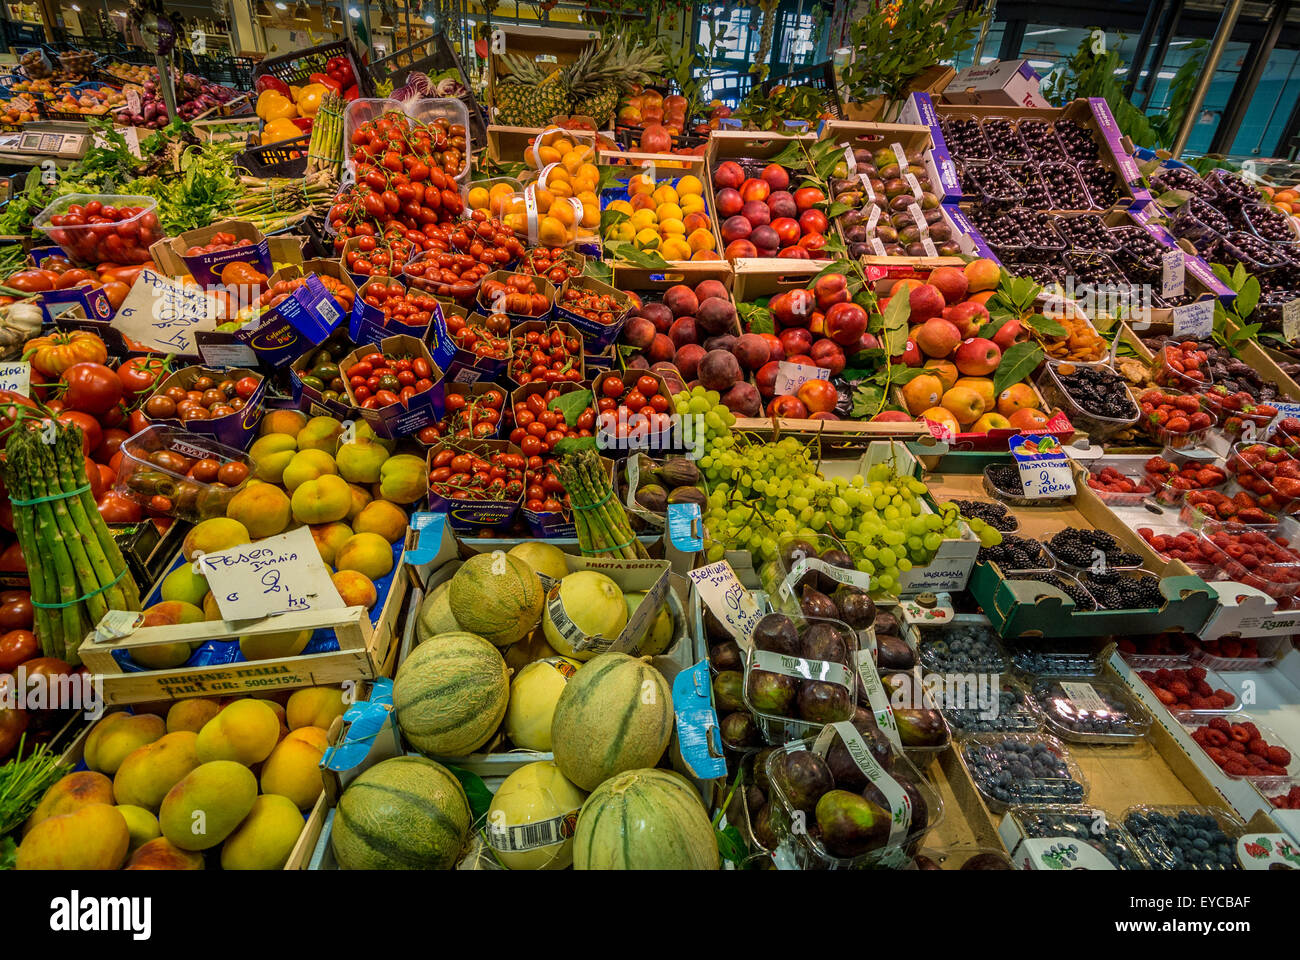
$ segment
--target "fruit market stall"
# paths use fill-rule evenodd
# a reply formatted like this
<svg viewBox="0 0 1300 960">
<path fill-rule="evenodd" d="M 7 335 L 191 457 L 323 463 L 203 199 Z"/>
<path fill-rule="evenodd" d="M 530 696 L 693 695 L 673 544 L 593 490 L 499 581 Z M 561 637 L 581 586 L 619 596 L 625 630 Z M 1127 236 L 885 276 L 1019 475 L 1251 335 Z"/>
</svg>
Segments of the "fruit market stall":
<svg viewBox="0 0 1300 960">
<path fill-rule="evenodd" d="M 975 106 L 914 93 L 895 124 L 840 120 L 781 85 L 738 111 L 702 102 L 667 57 L 635 40 L 505 31 L 480 118 L 475 97 L 415 80 L 381 97 L 357 49 L 343 40 L 261 61 L 248 91 L 180 75 L 173 116 L 150 65 L 106 57 L 81 82 L 49 74 L 6 89 L 4 121 L 20 146 L 48 111 L 88 113 L 83 142 L 51 171 L 32 155 L 0 222 L 0 436 L 0 869 L 1247 869 L 1300 842 L 1300 664 L 1296 516 L 1300 511 L 1300 260 L 1291 194 L 1218 169 L 1204 176 L 1129 153 L 1104 102 L 1082 99 L 1058 108 Z"/>
</svg>

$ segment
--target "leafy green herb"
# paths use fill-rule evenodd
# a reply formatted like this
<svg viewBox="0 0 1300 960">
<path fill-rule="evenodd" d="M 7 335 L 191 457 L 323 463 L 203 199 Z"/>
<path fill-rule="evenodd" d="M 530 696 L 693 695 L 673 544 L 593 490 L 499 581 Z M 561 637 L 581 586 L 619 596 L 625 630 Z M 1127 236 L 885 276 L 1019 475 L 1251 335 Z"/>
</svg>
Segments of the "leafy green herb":
<svg viewBox="0 0 1300 960">
<path fill-rule="evenodd" d="M 593 402 L 593 394 L 591 390 L 578 390 L 556 396 L 548 406 L 548 410 L 559 411 L 564 417 L 567 425 L 571 428 L 576 424 L 579 417 Z"/>
</svg>

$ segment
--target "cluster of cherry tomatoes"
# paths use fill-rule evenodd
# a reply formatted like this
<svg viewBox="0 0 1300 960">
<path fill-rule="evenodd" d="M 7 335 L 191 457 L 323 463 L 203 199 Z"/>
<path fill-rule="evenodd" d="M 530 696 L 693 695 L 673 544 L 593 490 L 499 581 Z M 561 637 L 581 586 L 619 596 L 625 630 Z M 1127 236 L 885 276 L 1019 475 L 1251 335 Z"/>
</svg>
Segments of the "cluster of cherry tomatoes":
<svg viewBox="0 0 1300 960">
<path fill-rule="evenodd" d="M 188 248 L 185 253 L 186 257 L 196 256 L 207 253 L 222 252 L 231 249 L 252 246 L 252 241 L 248 238 L 239 238 L 228 232 L 216 232 L 210 242 L 204 245 L 194 245 Z"/>
<path fill-rule="evenodd" d="M 598 292 L 578 287 L 570 287 L 560 295 L 558 305 L 571 312 L 584 317 L 593 322 L 606 326 L 611 325 L 627 311 L 628 306 L 627 302 L 612 294 Z"/>
<path fill-rule="evenodd" d="M 295 290 L 305 285 L 306 277 L 299 277 L 289 280 L 277 281 L 264 291 L 253 306 L 266 309 L 275 307 Z M 336 278 L 323 274 L 317 274 L 318 278 L 326 290 L 346 313 L 350 313 L 353 306 L 355 295 L 353 290 Z"/>
<path fill-rule="evenodd" d="M 527 459 L 520 454 L 497 450 L 485 458 L 477 453 L 458 450 L 454 445 L 448 444 L 432 453 L 430 461 L 429 488 L 432 494 L 448 500 L 485 500 L 508 501 L 519 499 L 525 490 Z"/>
<path fill-rule="evenodd" d="M 480 303 L 488 313 L 502 313 L 537 317 L 546 315 L 551 309 L 552 304 L 550 298 L 539 290 L 535 277 L 523 274 L 512 274 L 503 281 L 491 280 L 484 282 L 480 294 Z"/>
<path fill-rule="evenodd" d="M 122 446 L 138 464 L 126 477 L 125 489 L 153 516 L 171 516 L 178 513 L 193 520 L 223 515 L 229 500 L 248 478 L 250 470 L 247 464 L 236 460 L 223 461 L 213 457 L 197 458 L 175 450 L 166 448 L 147 453 L 132 446 L 129 440 Z"/>
<path fill-rule="evenodd" d="M 542 330 L 529 330 L 515 333 L 511 339 L 511 359 L 508 372 L 511 379 L 521 385 L 537 382 L 555 383 L 562 382 L 580 382 L 583 378 L 583 353 L 581 337 L 566 325 L 553 324 Z"/>
<path fill-rule="evenodd" d="M 562 394 L 557 388 L 552 387 L 542 391 L 533 392 L 512 406 L 513 428 L 509 436 L 510 442 L 518 446 L 526 456 L 546 456 L 553 453 L 556 444 L 567 437 L 593 437 L 596 420 L 596 410 L 591 405 L 579 412 L 570 425 L 563 412 L 553 408 L 553 401 Z"/>
<path fill-rule="evenodd" d="M 145 415 L 152 420 L 178 419 L 183 422 L 221 418 L 241 410 L 256 391 L 262 379 L 259 375 L 248 375 L 237 379 L 225 376 L 217 371 L 202 371 L 187 388 L 176 384 L 151 396 L 144 406 Z"/>
<path fill-rule="evenodd" d="M 465 129 L 441 119 L 426 123 L 395 113 L 387 113 L 358 127 L 351 135 L 351 160 L 355 167 L 356 180 L 331 207 L 328 218 L 335 231 L 367 221 L 380 225 L 394 222 L 414 231 L 426 225 L 456 220 L 465 208 L 455 179 L 466 167 Z"/>
<path fill-rule="evenodd" d="M 581 255 L 562 248 L 538 247 L 528 252 L 520 267 L 522 272 L 544 277 L 557 287 L 569 280 L 582 275 L 584 263 Z"/>
<path fill-rule="evenodd" d="M 439 423 L 424 427 L 417 434 L 417 440 L 430 446 L 443 437 L 454 437 L 464 439 L 488 439 L 497 436 L 505 403 L 505 392 L 498 387 L 492 386 L 485 389 L 458 384 L 450 384 L 444 399 L 445 415 Z"/>
<path fill-rule="evenodd" d="M 595 383 L 598 413 L 596 424 L 600 430 L 621 437 L 648 429 L 649 434 L 656 434 L 672 428 L 672 401 L 661 389 L 661 382 L 654 376 L 644 373 L 629 385 L 618 375 L 606 374 Z"/>
<path fill-rule="evenodd" d="M 51 216 L 47 231 L 51 239 L 75 260 L 84 263 L 144 264 L 151 259 L 149 247 L 162 236 L 157 216 L 153 211 L 140 206 L 115 207 L 102 205 L 100 201 L 95 200 L 83 205 L 72 203 L 64 213 Z"/>
<path fill-rule="evenodd" d="M 471 321 L 457 314 L 449 314 L 445 320 L 449 334 L 458 347 L 485 359 L 498 360 L 505 360 L 510 353 L 510 341 L 508 335 L 510 327 L 509 318 L 503 314 L 490 314 L 484 319 Z"/>
<path fill-rule="evenodd" d="M 431 294 L 406 290 L 397 280 L 387 281 L 380 277 L 366 282 L 358 292 L 364 303 L 382 311 L 384 317 L 412 326 L 423 326 L 429 323 L 438 304 Z"/>
<path fill-rule="evenodd" d="M 348 390 L 357 405 L 364 409 L 376 409 L 398 403 L 405 405 L 411 398 L 432 388 L 434 367 L 426 357 L 390 357 L 381 352 L 375 351 L 363 356 L 345 369 Z"/>
</svg>

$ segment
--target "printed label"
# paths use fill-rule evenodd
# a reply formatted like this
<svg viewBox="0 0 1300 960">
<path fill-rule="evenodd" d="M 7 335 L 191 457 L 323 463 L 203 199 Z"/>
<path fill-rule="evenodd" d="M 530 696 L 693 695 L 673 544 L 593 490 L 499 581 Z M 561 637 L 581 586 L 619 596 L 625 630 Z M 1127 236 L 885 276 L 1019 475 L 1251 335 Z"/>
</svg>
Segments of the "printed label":
<svg viewBox="0 0 1300 960">
<path fill-rule="evenodd" d="M 1076 493 L 1071 465 L 1055 437 L 1040 435 L 1016 435 L 1009 439 L 1010 449 L 1018 467 L 1025 497 L 1036 499 L 1057 499 L 1072 496 Z"/>
<path fill-rule="evenodd" d="M 1070 703 L 1080 712 L 1105 714 L 1111 712 L 1111 708 L 1090 683 L 1061 681 L 1060 685 Z"/>
<path fill-rule="evenodd" d="M 1300 338 L 1300 297 L 1283 304 L 1282 317 L 1282 324 L 1283 334 L 1288 343 L 1294 342 Z"/>
<path fill-rule="evenodd" d="M 858 663 L 859 674 L 872 711 L 879 727 L 891 741 L 896 749 L 902 750 L 901 736 L 889 701 L 889 697 L 879 676 L 871 651 L 859 650 Z"/>
<path fill-rule="evenodd" d="M 855 688 L 855 678 L 851 669 L 840 663 L 822 661 L 790 656 L 772 651 L 754 649 L 752 653 L 752 668 L 807 680 L 832 683 L 842 686 L 852 692 Z"/>
<path fill-rule="evenodd" d="M 805 364 L 798 364 L 785 361 L 779 361 L 774 388 L 777 395 L 785 395 L 794 394 L 803 384 L 815 379 L 829 379 L 830 372 L 828 368 L 822 368 Z"/>
<path fill-rule="evenodd" d="M 487 819 L 486 839 L 489 847 L 498 852 L 511 853 L 532 850 L 561 843 L 573 837 L 579 810 L 575 809 L 561 816 L 526 824 L 509 825 L 493 822 L 492 816 Z"/>
<path fill-rule="evenodd" d="M 814 752 L 824 757 L 829 750 L 833 737 L 838 734 L 854 763 L 880 791 L 888 802 L 891 813 L 889 842 L 892 846 L 902 841 L 909 831 L 912 818 L 912 806 L 910 797 L 898 782 L 883 769 L 855 727 L 847 720 L 825 726 L 814 742 Z"/>
</svg>

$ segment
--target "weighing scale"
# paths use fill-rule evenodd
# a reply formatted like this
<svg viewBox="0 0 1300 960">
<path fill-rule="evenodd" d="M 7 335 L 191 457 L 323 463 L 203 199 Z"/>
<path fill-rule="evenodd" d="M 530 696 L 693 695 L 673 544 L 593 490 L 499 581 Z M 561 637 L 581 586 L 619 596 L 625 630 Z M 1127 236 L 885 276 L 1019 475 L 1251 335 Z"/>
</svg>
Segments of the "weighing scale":
<svg viewBox="0 0 1300 960">
<path fill-rule="evenodd" d="M 27 125 L 22 131 L 0 134 L 0 172 L 24 171 L 49 159 L 61 166 L 80 161 L 92 143 L 92 135 L 87 124 L 73 121 L 36 121 Z"/>
</svg>

